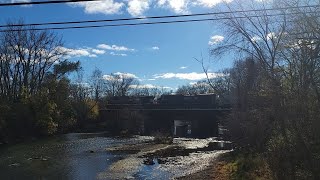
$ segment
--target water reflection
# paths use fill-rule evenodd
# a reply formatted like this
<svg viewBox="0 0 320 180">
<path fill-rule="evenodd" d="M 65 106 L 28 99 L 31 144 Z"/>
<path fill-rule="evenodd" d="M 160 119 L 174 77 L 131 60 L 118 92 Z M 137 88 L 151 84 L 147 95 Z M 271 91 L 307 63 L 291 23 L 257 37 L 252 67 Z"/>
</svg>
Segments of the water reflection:
<svg viewBox="0 0 320 180">
<path fill-rule="evenodd" d="M 36 142 L 21 144 L 0 149 L 0 169 L 1 179 L 80 179 L 95 179 L 98 173 L 105 170 L 111 163 L 120 158 L 120 155 L 112 155 L 104 150 L 106 147 L 117 144 L 126 142 L 127 143 L 131 143 L 135 142 L 135 138 L 129 139 L 123 139 L 103 137 L 106 135 L 101 133 L 99 134 L 69 134 L 54 138 L 50 138 Z"/>
<path fill-rule="evenodd" d="M 110 171 L 110 167 L 125 164 L 133 165 L 137 169 L 125 176 L 135 179 L 169 179 L 177 175 L 183 175 L 187 172 L 191 173 L 204 167 L 209 164 L 211 159 L 215 157 L 225 149 L 230 149 L 230 143 L 219 141 L 214 138 L 203 139 L 179 138 L 174 138 L 173 146 L 177 146 L 182 147 L 182 154 L 190 154 L 186 156 L 177 154 L 174 156 L 169 156 L 165 158 L 155 159 L 151 166 L 143 164 L 143 160 L 135 156 L 120 152 L 118 153 L 107 151 L 106 148 L 126 144 L 140 144 L 151 141 L 153 137 L 146 137 L 138 136 L 130 138 L 116 138 L 108 137 L 108 134 L 104 133 L 94 134 L 74 133 L 57 137 L 45 139 L 36 142 L 26 143 L 10 146 L 0 149 L 0 179 L 74 179 L 78 180 L 85 179 L 110 179 L 110 177 L 118 177 L 110 173 L 119 171 Z M 122 161 L 132 160 L 124 164 Z M 124 174 L 123 170 L 119 173 Z"/>
</svg>

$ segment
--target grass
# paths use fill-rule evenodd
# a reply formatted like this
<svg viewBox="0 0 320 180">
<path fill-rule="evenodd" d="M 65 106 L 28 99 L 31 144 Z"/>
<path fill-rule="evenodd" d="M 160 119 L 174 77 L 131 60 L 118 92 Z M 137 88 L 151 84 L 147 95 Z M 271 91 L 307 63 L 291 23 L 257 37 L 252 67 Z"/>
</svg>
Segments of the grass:
<svg viewBox="0 0 320 180">
<path fill-rule="evenodd" d="M 265 159 L 262 154 L 251 154 L 243 152 L 233 152 L 223 156 L 221 161 L 217 168 L 217 173 L 222 174 L 228 178 L 226 179 L 231 179 L 256 180 L 267 180 L 272 179 L 271 172 Z"/>
</svg>

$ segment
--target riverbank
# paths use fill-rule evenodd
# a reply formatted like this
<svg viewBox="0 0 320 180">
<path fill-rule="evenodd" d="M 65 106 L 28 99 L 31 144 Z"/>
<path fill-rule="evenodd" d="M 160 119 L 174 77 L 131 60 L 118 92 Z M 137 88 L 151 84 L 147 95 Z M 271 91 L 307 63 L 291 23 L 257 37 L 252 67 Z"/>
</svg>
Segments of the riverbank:
<svg viewBox="0 0 320 180">
<path fill-rule="evenodd" d="M 199 139 L 187 138 L 174 138 L 170 144 L 166 144 L 170 140 L 161 141 L 149 136 L 111 137 L 106 133 L 71 133 L 69 134 L 38 140 L 33 142 L 26 142 L 14 145 L 7 146 L 0 149 L 0 169 L 1 179 L 88 179 L 172 179 L 182 177 L 187 177 L 207 169 L 219 157 L 223 154 L 230 152 L 231 146 L 230 142 L 223 141 L 216 138 Z"/>
<path fill-rule="evenodd" d="M 262 155 L 256 154 L 249 154 L 245 152 L 234 151 L 232 152 L 226 153 L 220 156 L 213 161 L 211 163 L 207 168 L 201 171 L 181 177 L 177 178 L 179 180 L 191 180 L 195 179 L 210 180 L 225 180 L 236 179 L 257 180 L 255 179 L 264 180 L 273 180 L 272 176 L 271 171 Z"/>
<path fill-rule="evenodd" d="M 71 133 L 65 135 L 50 137 L 31 142 L 25 142 L 13 145 L 8 145 L 0 149 L 0 168 L 1 180 L 12 179 L 23 179 L 27 180 L 38 179 L 68 179 L 72 180 L 83 179 L 98 179 L 97 175 L 110 167 L 114 163 L 126 157 L 128 155 L 124 153 L 116 154 L 110 153 L 105 150 L 108 147 L 113 147 L 125 144 L 142 144 L 150 141 L 154 138 L 144 136 L 124 137 L 112 137 L 108 136 L 108 133 Z"/>
<path fill-rule="evenodd" d="M 122 153 L 131 154 L 114 163 L 104 172 L 98 175 L 99 179 L 160 179 L 170 179 L 182 177 L 188 177 L 188 176 L 202 171 L 208 168 L 213 161 L 221 155 L 225 153 L 230 152 L 231 146 L 230 142 L 219 141 L 214 138 L 201 139 L 181 138 L 174 138 L 172 144 L 160 144 L 153 141 L 137 144 L 123 145 L 107 148 L 106 151 L 116 154 Z"/>
<path fill-rule="evenodd" d="M 218 141 L 211 141 L 207 139 L 187 139 L 179 138 L 174 140 L 175 143 L 169 145 L 167 144 L 157 144 L 152 142 L 148 142 L 143 144 L 136 144 L 108 149 L 115 152 L 132 152 L 134 155 L 117 163 L 113 168 L 117 170 L 119 163 L 129 169 L 136 168 L 135 171 L 131 171 L 130 173 L 136 173 L 140 170 L 136 167 L 143 163 L 148 166 L 152 166 L 155 165 L 158 169 L 167 171 L 171 173 L 170 177 L 179 180 L 191 180 L 195 179 L 210 180 L 219 180 L 242 179 L 253 180 L 257 179 L 262 180 L 272 180 L 272 174 L 263 155 L 259 154 L 239 151 L 226 150 L 232 146 L 226 147 L 217 146 Z M 130 165 L 132 166 L 127 166 L 127 162 L 137 162 Z M 120 178 L 130 178 L 122 176 Z"/>
</svg>

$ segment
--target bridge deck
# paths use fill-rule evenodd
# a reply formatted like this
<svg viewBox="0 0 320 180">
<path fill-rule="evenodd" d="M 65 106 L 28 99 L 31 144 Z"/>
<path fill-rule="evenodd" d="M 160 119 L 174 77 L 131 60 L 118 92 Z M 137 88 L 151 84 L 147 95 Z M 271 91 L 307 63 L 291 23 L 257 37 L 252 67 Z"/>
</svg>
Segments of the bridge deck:
<svg viewBox="0 0 320 180">
<path fill-rule="evenodd" d="M 188 109 L 186 108 L 176 108 L 178 109 L 170 108 L 153 109 L 136 108 L 129 108 L 127 109 L 120 108 L 116 109 L 102 109 L 99 111 L 117 111 L 121 110 L 136 111 L 229 111 L 232 109 L 222 108 L 224 109 L 220 108 L 207 109 L 193 108 Z"/>
</svg>

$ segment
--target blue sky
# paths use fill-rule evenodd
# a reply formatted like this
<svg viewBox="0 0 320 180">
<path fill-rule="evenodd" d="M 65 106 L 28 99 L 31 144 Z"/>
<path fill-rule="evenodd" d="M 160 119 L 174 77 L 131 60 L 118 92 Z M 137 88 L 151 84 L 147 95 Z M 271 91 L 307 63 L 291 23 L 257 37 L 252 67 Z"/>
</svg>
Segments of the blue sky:
<svg viewBox="0 0 320 180">
<path fill-rule="evenodd" d="M 199 80 L 205 77 L 200 64 L 194 60 L 194 57 L 200 58 L 202 53 L 206 60 L 215 58 L 209 56 L 210 45 L 223 41 L 223 37 L 219 27 L 212 22 L 198 22 L 194 23 L 187 23 L 160 25 L 149 25 L 129 27 L 118 27 L 83 29 L 61 30 L 56 32 L 63 36 L 64 44 L 64 48 L 68 50 L 70 60 L 80 60 L 84 71 L 85 77 L 89 76 L 94 69 L 99 68 L 104 74 L 117 73 L 115 72 L 127 73 L 138 78 L 141 84 L 168 87 L 174 89 L 181 85 L 188 84 Z M 22 18 L 27 23 L 51 22 L 56 21 L 69 21 L 122 18 L 131 17 L 155 16 L 196 13 L 204 13 L 209 12 L 219 4 L 222 0 L 196 0 L 192 1 L 188 0 L 103 0 L 98 2 L 92 2 L 73 4 L 39 5 L 35 5 L 26 7 L 0 7 L 1 24 L 5 24 L 8 19 L 14 20 Z M 232 62 L 230 56 L 211 64 L 210 68 L 213 73 L 224 68 L 231 66 Z M 8 2 L 9 0 L 0 0 L 0 2 Z"/>
</svg>

